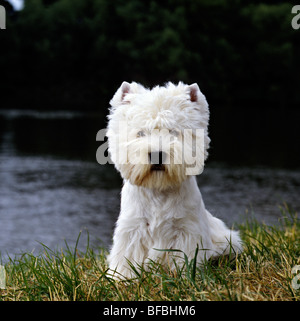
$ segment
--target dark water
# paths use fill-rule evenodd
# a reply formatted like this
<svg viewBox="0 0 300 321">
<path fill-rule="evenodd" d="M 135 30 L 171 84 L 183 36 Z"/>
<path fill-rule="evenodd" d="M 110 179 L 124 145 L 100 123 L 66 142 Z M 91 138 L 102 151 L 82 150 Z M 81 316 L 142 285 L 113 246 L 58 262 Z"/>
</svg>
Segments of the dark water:
<svg viewBox="0 0 300 321">
<path fill-rule="evenodd" d="M 110 246 L 114 224 L 118 215 L 120 198 L 121 180 L 112 165 L 98 165 L 95 155 L 100 142 L 96 142 L 96 132 L 105 126 L 104 118 L 97 114 L 86 114 L 71 112 L 47 112 L 42 114 L 34 111 L 0 111 L 0 250 L 3 257 L 7 254 L 12 255 L 27 251 L 39 252 L 41 248 L 40 242 L 53 249 L 64 247 L 66 242 L 73 247 L 80 232 L 83 231 L 79 244 L 80 249 L 86 247 L 88 230 L 92 248 L 99 245 Z M 277 224 L 281 214 L 279 207 L 284 201 L 299 212 L 300 206 L 300 171 L 281 169 L 251 167 L 228 167 L 215 163 L 208 163 L 203 173 L 197 178 L 206 205 L 212 214 L 222 219 L 230 226 L 236 222 L 242 222 L 248 217 L 252 216 L 268 224 Z"/>
</svg>

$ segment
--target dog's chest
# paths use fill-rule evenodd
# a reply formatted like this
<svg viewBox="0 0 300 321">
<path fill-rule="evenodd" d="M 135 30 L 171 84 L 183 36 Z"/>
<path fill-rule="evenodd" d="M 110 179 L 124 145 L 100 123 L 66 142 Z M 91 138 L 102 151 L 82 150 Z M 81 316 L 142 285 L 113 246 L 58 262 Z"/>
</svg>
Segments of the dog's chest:
<svg viewBox="0 0 300 321">
<path fill-rule="evenodd" d="M 171 227 L 175 228 L 180 220 L 181 220 L 188 216 L 184 204 L 177 202 L 176 198 L 164 197 L 157 197 L 150 199 L 144 200 L 140 200 L 143 211 L 143 220 L 145 223 L 145 227 L 150 234 L 151 235 L 155 235 L 157 231 L 162 231 Z"/>
</svg>

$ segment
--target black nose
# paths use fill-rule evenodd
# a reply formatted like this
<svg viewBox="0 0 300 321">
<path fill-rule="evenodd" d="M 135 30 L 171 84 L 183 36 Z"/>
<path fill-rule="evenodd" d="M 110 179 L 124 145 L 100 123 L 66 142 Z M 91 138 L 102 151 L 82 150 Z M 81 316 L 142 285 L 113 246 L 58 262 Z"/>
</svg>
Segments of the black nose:
<svg viewBox="0 0 300 321">
<path fill-rule="evenodd" d="M 149 155 L 149 160 L 151 164 L 161 165 L 165 163 L 166 157 L 167 156 L 165 152 L 159 151 L 157 152 L 150 152 Z"/>
</svg>

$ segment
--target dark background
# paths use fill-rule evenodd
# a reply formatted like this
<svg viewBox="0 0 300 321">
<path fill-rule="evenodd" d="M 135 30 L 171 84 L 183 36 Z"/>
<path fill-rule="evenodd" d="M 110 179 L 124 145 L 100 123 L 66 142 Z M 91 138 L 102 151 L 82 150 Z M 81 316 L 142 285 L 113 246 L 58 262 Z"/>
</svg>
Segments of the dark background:
<svg viewBox="0 0 300 321">
<path fill-rule="evenodd" d="M 122 81 L 136 81 L 150 87 L 167 81 L 192 83 L 197 82 L 209 102 L 211 111 L 210 134 L 212 141 L 209 161 L 216 161 L 234 165 L 263 165 L 271 167 L 300 168 L 299 126 L 300 114 L 299 74 L 300 68 L 300 30 L 294 30 L 291 25 L 293 3 L 285 1 L 211 0 L 64 0 L 25 0 L 24 10 L 16 12 L 5 0 L 0 0 L 0 4 L 7 8 L 6 30 L 0 30 L 0 109 L 78 110 L 86 114 L 97 111 L 97 121 L 92 128 L 78 121 L 81 136 L 67 138 L 67 129 L 63 125 L 51 127 L 51 120 L 18 129 L 24 135 L 21 145 L 26 141 L 29 149 L 36 144 L 47 151 L 48 145 L 72 141 L 75 151 L 78 144 L 84 144 L 93 158 L 97 147 L 88 141 L 95 139 L 97 130 L 105 127 L 108 102 Z M 93 131 L 93 137 L 84 140 L 85 126 L 87 131 Z M 37 140 L 40 136 L 47 137 L 48 142 Z M 0 114 L 0 144 L 1 140 L 1 118 Z"/>
</svg>

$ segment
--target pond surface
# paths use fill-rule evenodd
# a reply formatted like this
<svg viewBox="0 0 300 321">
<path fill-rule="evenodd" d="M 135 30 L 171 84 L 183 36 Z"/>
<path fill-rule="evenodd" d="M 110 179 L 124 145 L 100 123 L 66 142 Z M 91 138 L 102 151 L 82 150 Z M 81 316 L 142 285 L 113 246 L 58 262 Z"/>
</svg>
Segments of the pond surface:
<svg viewBox="0 0 300 321">
<path fill-rule="evenodd" d="M 0 111 L 0 251 L 3 258 L 8 254 L 12 256 L 25 251 L 40 252 L 42 243 L 52 249 L 65 248 L 65 240 L 70 247 L 74 246 L 81 230 L 83 232 L 79 242 L 79 248 L 84 249 L 87 243 L 88 233 L 90 245 L 94 247 L 101 245 L 110 247 L 114 224 L 118 216 L 122 181 L 112 165 L 99 165 L 96 160 L 96 151 L 101 143 L 96 141 L 96 132 L 105 126 L 104 118 L 97 114 L 87 114 L 72 112 L 51 112 L 41 113 L 33 111 Z M 208 162 L 204 171 L 197 179 L 207 208 L 214 215 L 224 220 L 229 226 L 245 221 L 246 218 L 253 217 L 268 224 L 277 224 L 282 214 L 279 207 L 284 201 L 295 210 L 300 211 L 300 171 L 293 170 L 252 167 L 230 167 L 217 163 Z"/>
</svg>

